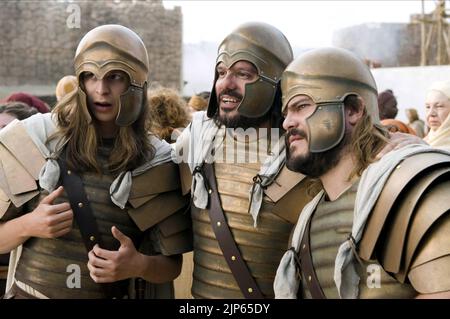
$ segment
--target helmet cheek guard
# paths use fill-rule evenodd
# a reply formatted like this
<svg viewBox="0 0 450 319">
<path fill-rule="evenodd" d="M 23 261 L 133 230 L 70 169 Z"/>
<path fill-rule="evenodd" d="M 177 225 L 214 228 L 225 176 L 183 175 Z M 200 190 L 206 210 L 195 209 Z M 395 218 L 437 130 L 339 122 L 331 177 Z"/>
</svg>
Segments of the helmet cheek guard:
<svg viewBox="0 0 450 319">
<path fill-rule="evenodd" d="M 277 84 L 273 84 L 265 80 L 260 78 L 256 82 L 245 84 L 245 95 L 238 107 L 238 112 L 242 115 L 251 118 L 257 118 L 262 116 L 266 114 L 268 110 L 273 103 L 275 98 L 276 92 Z"/>
<path fill-rule="evenodd" d="M 333 148 L 341 142 L 344 136 L 345 128 L 344 103 L 335 102 L 337 103 L 321 103 L 317 105 L 316 109 L 306 120 L 309 136 L 309 151 L 312 153 L 317 153 L 324 152 Z"/>
<path fill-rule="evenodd" d="M 131 85 L 125 93 L 120 96 L 119 105 L 119 110 L 115 121 L 118 126 L 128 126 L 135 122 L 141 114 L 145 106 L 145 97 L 147 85 L 145 83 L 143 88 L 142 88 Z"/>
</svg>

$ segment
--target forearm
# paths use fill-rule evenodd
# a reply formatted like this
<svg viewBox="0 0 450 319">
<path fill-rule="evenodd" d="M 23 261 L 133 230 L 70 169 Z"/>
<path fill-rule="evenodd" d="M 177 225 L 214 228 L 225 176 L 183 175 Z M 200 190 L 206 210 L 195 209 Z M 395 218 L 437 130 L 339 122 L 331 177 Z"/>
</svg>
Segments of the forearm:
<svg viewBox="0 0 450 319">
<path fill-rule="evenodd" d="M 27 215 L 24 215 L 5 222 L 0 223 L 0 254 L 9 252 L 17 247 L 26 241 L 29 237 L 26 226 Z"/>
<path fill-rule="evenodd" d="M 181 271 L 182 261 L 182 255 L 168 256 L 160 255 L 150 256 L 139 253 L 138 264 L 136 268 L 138 272 L 137 277 L 140 277 L 151 283 L 163 283 L 171 281 L 178 277 Z"/>
</svg>

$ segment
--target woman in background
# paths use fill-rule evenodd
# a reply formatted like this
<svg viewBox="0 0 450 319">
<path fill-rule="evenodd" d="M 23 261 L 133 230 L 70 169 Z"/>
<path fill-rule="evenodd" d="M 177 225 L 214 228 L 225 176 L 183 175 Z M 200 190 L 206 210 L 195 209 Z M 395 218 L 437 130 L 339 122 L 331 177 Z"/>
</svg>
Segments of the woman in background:
<svg viewBox="0 0 450 319">
<path fill-rule="evenodd" d="M 425 105 L 426 111 L 426 121 L 430 130 L 428 134 L 424 139 L 427 142 L 432 146 L 450 151 L 450 115 L 449 117 L 450 109 L 450 81 L 446 81 L 433 83 L 428 92 Z"/>
</svg>

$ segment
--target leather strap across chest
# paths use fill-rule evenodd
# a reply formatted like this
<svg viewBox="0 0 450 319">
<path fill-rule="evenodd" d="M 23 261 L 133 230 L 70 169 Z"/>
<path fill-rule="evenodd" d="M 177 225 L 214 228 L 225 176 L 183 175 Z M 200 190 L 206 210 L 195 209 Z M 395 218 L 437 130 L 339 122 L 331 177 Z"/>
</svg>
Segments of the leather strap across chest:
<svg viewBox="0 0 450 319">
<path fill-rule="evenodd" d="M 60 157 L 58 161 L 60 168 L 60 178 L 65 191 L 66 192 L 78 226 L 85 246 L 89 253 L 97 243 L 101 248 L 105 247 L 102 240 L 98 227 L 96 219 L 95 219 L 88 199 L 84 189 L 83 183 L 80 177 L 72 171 L 68 170 L 64 159 Z M 119 287 L 118 283 L 110 283 L 100 284 L 107 298 L 123 298 L 125 292 Z"/>
<path fill-rule="evenodd" d="M 326 299 L 326 298 L 321 287 L 314 268 L 312 259 L 310 241 L 310 231 L 312 216 L 308 222 L 304 233 L 302 239 L 299 252 L 300 266 L 304 277 L 302 282 L 306 282 L 306 284 L 311 295 L 313 299 Z"/>
<path fill-rule="evenodd" d="M 250 299 L 263 299 L 264 297 L 241 254 L 234 239 L 225 217 L 224 212 L 220 200 L 213 165 L 205 163 L 202 168 L 209 185 L 208 193 L 210 194 L 209 207 L 209 214 L 212 227 L 224 257 L 239 287 L 245 298 Z"/>
</svg>

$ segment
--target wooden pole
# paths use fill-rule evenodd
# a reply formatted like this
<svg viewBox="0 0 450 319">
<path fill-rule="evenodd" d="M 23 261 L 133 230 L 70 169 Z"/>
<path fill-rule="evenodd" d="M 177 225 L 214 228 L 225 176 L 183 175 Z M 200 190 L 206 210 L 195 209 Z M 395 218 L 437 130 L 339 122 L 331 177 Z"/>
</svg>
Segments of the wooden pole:
<svg viewBox="0 0 450 319">
<path fill-rule="evenodd" d="M 437 31 L 437 59 L 436 61 L 437 65 L 442 65 L 442 5 L 442 1 L 441 0 L 436 9 Z"/>
<path fill-rule="evenodd" d="M 427 59 L 426 54 L 425 38 L 426 36 L 425 13 L 425 7 L 424 0 L 421 0 L 422 10 L 421 29 L 421 56 L 420 65 L 425 67 Z"/>
</svg>

